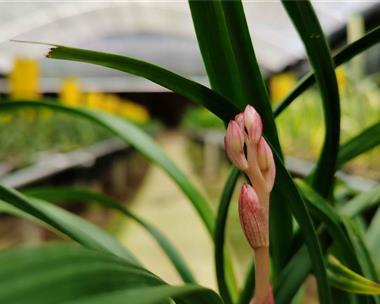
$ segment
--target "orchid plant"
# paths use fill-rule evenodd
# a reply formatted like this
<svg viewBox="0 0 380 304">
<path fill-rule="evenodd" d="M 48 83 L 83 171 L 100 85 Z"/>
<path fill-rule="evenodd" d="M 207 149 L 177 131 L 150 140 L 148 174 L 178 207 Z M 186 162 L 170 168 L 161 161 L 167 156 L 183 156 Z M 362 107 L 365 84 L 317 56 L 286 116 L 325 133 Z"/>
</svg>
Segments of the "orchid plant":
<svg viewBox="0 0 380 304">
<path fill-rule="evenodd" d="M 252 185 L 244 184 L 241 189 L 239 201 L 239 214 L 242 227 L 245 235 L 250 245 L 254 249 L 256 267 L 255 278 L 256 286 L 254 298 L 252 303 L 257 304 L 274 303 L 272 290 L 270 284 L 270 276 L 269 267 L 270 263 L 269 250 L 269 205 L 270 193 L 273 187 L 275 178 L 275 165 L 271 149 L 262 135 L 263 127 L 260 116 L 251 105 L 247 105 L 245 109 L 244 113 L 239 113 L 234 119 L 229 122 L 225 138 L 225 146 L 227 154 L 234 165 L 247 175 Z M 244 149 L 246 147 L 246 156 Z"/>
<path fill-rule="evenodd" d="M 218 291 L 199 286 L 190 268 L 161 232 L 107 196 L 84 189 L 52 188 L 32 189 L 23 193 L 0 184 L 0 207 L 1 211 L 41 223 L 81 245 L 77 247 L 67 243 L 29 248 L 22 247 L 0 251 L 0 303 L 134 303 L 219 303 L 232 304 L 291 303 L 296 300 L 309 274 L 315 278 L 320 303 L 380 303 L 379 264 L 380 218 L 378 209 L 380 190 L 379 185 L 363 193 L 356 193 L 334 174 L 348 162 L 380 144 L 380 121 L 349 140 L 340 144 L 340 99 L 334 69 L 380 41 L 380 26 L 332 55 L 316 15 L 309 1 L 281 1 L 305 47 L 311 70 L 276 108 L 272 109 L 271 104 L 255 54 L 241 1 L 211 1 L 188 1 L 199 45 L 211 87 L 205 86 L 150 63 L 124 56 L 56 45 L 52 46 L 48 58 L 70 60 L 94 64 L 144 77 L 203 106 L 216 115 L 227 125 L 225 144 L 227 154 L 234 165 L 224 187 L 216 215 L 206 199 L 149 135 L 134 125 L 115 116 L 95 110 L 61 105 L 55 102 L 33 101 L 6 102 L 0 104 L 0 111 L 6 113 L 26 108 L 45 109 L 72 114 L 104 127 L 129 144 L 168 174 L 188 198 L 204 224 L 215 245 L 215 265 Z M 313 170 L 302 179 L 294 179 L 285 165 L 274 119 L 284 111 L 306 90 L 315 83 L 319 87 L 322 102 L 325 131 L 321 152 Z M 182 286 L 172 286 L 145 268 L 137 257 L 105 231 L 53 204 L 71 200 L 79 200 L 96 203 L 119 212 L 140 224 L 152 235 L 167 255 L 184 282 Z M 236 286 L 234 264 L 226 245 L 226 223 L 233 191 L 241 172 L 250 181 L 241 188 L 239 208 L 243 231 L 253 249 L 256 261 L 250 268 L 242 286 Z M 339 192 L 333 187 L 339 182 Z"/>
</svg>

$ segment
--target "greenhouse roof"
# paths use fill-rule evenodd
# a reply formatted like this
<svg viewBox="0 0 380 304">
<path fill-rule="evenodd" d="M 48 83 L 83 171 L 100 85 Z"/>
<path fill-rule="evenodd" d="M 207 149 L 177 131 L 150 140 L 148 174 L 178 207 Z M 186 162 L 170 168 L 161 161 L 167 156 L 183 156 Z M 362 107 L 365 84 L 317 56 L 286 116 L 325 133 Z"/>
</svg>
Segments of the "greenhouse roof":
<svg viewBox="0 0 380 304">
<path fill-rule="evenodd" d="M 23 44 L 9 41 L 13 39 L 46 42 L 124 54 L 146 60 L 166 67 L 186 76 L 205 82 L 205 73 L 197 43 L 188 5 L 186 1 L 81 1 L 51 1 L 45 2 L 23 1 L 0 2 L 0 74 L 5 74 L 11 69 L 15 57 L 37 58 L 41 64 L 42 88 L 47 91 L 56 91 L 62 78 L 72 76 L 80 78 L 88 89 L 111 91 L 148 91 L 160 89 L 156 86 L 146 81 L 111 70 L 85 64 L 66 62 L 44 59 L 47 47 L 39 45 Z M 287 65 L 303 58 L 305 54 L 303 47 L 284 9 L 279 1 L 245 1 L 244 5 L 255 49 L 262 69 L 267 73 L 281 70 Z M 361 12 L 374 5 L 374 1 L 313 1 L 314 6 L 325 32 L 329 35 L 343 26 L 351 15 Z"/>
</svg>

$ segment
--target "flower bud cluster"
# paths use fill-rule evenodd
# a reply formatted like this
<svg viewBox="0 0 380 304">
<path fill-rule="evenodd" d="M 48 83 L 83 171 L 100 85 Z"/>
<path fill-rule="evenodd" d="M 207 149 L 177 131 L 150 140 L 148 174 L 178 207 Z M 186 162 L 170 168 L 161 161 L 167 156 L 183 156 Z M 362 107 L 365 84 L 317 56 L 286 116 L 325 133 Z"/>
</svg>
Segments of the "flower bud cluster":
<svg viewBox="0 0 380 304">
<path fill-rule="evenodd" d="M 235 119 L 230 121 L 228 125 L 224 141 L 227 154 L 232 163 L 241 170 L 246 173 L 253 185 L 244 184 L 241 190 L 239 202 L 239 212 L 241 224 L 248 241 L 253 248 L 269 246 L 268 226 L 269 196 L 274 184 L 275 174 L 275 166 L 272 152 L 270 147 L 263 136 L 263 124 L 260 116 L 252 106 L 248 105 L 243 112 L 236 115 Z"/>
<path fill-rule="evenodd" d="M 255 294 L 251 303 L 256 304 L 274 304 L 273 292 L 270 284 L 269 275 L 269 203 L 270 193 L 273 187 L 275 179 L 275 165 L 271 148 L 263 136 L 263 124 L 260 116 L 252 106 L 248 105 L 243 112 L 236 115 L 235 119 L 230 121 L 228 125 L 224 141 L 227 154 L 232 163 L 247 175 L 252 185 L 244 184 L 241 189 L 239 201 L 239 210 L 240 222 L 244 233 L 250 245 L 253 249 L 255 253 L 256 263 L 256 272 L 255 277 L 256 285 Z"/>
</svg>

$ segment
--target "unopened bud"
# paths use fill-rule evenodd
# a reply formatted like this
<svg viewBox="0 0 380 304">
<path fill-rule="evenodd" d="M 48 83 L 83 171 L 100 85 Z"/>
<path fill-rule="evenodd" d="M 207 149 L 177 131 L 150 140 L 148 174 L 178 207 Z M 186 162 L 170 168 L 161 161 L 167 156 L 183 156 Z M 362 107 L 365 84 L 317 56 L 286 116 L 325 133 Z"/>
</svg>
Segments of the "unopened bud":
<svg viewBox="0 0 380 304">
<path fill-rule="evenodd" d="M 258 144 L 258 152 L 257 150 L 258 156 L 258 160 L 259 166 L 262 171 L 264 171 L 268 170 L 270 164 L 270 160 L 271 156 L 273 158 L 271 150 L 265 139 L 262 137 L 261 137 Z"/>
<path fill-rule="evenodd" d="M 224 140 L 225 148 L 228 156 L 231 161 L 235 166 L 244 171 L 248 168 L 248 163 L 246 158 L 244 154 L 244 135 L 237 122 L 233 120 L 231 120 L 228 125 L 226 133 Z"/>
<path fill-rule="evenodd" d="M 261 171 L 262 171 L 265 181 L 267 187 L 267 191 L 271 191 L 272 190 L 275 178 L 275 165 L 271 148 L 263 137 L 262 136 L 258 144 L 258 163 Z"/>
<path fill-rule="evenodd" d="M 257 195 L 253 188 L 249 184 L 244 184 L 241 189 L 239 201 L 239 210 L 240 222 L 244 233 L 250 245 L 254 249 L 261 247 L 266 247 L 269 245 L 268 216 L 268 210 L 261 205 Z"/>
<path fill-rule="evenodd" d="M 262 137 L 263 126 L 262 121 L 259 114 L 257 112 L 252 106 L 248 105 L 247 105 L 244 112 L 244 124 L 247 131 L 249 140 L 256 144 L 259 142 L 261 135 Z"/>
<path fill-rule="evenodd" d="M 241 129 L 243 132 L 245 127 L 244 124 L 244 114 L 242 113 L 240 113 L 235 116 L 235 120 Z"/>
</svg>

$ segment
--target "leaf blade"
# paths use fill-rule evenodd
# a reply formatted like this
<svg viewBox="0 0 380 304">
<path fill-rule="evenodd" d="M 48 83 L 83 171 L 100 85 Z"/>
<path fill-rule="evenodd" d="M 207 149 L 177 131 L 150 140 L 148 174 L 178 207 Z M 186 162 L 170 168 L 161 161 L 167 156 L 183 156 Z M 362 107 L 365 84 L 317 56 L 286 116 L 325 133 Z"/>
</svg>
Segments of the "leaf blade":
<svg viewBox="0 0 380 304">
<path fill-rule="evenodd" d="M 117 295 L 130 293 L 134 296 L 131 303 L 154 303 L 166 301 L 173 297 L 186 304 L 205 303 L 222 304 L 220 298 L 211 290 L 195 285 L 188 285 L 177 287 L 170 286 L 153 274 L 139 266 L 130 264 L 114 256 L 75 246 L 57 244 L 53 245 L 46 245 L 35 248 L 21 248 L 0 252 L 0 263 L 5 266 L 0 268 L 0 277 L 2 281 L 0 288 L 0 302 L 12 304 L 67 303 L 99 303 L 100 299 L 108 298 L 106 302 L 112 304 L 127 302 Z"/>
<path fill-rule="evenodd" d="M 90 63 L 118 70 L 148 79 L 164 87 L 188 98 L 192 101 L 204 106 L 223 120 L 227 122 L 231 119 L 238 113 L 238 109 L 234 106 L 225 98 L 219 94 L 200 84 L 191 80 L 185 78 L 161 67 L 136 59 L 120 55 L 107 53 L 56 45 L 49 51 L 48 58 L 66 60 Z"/>
<path fill-rule="evenodd" d="M 337 166 L 342 167 L 346 163 L 360 155 L 374 148 L 380 144 L 380 121 L 367 128 L 354 137 L 344 143 L 340 147 L 338 157 L 338 162 Z"/>
<path fill-rule="evenodd" d="M 336 68 L 356 56 L 378 43 L 380 40 L 380 26 L 370 31 L 365 35 L 359 39 L 349 44 L 336 53 L 333 57 L 335 68 Z M 303 77 L 298 83 L 294 89 L 284 98 L 274 110 L 273 113 L 275 117 L 279 116 L 294 100 L 315 83 L 315 78 L 314 73 L 310 72 Z"/>
<path fill-rule="evenodd" d="M 274 150 L 274 156 L 276 167 L 276 176 L 277 174 L 276 182 L 278 185 L 279 193 L 288 204 L 289 202 L 289 207 L 298 223 L 303 234 L 306 244 L 306 248 L 304 253 L 308 253 L 317 281 L 320 297 L 320 301 L 324 303 L 330 303 L 330 288 L 328 284 L 327 275 L 323 255 L 319 241 L 317 237 L 313 222 L 302 198 L 284 165 Z M 287 301 L 278 303 L 289 303 L 289 298 Z M 278 285 L 278 280 L 276 280 L 275 285 Z M 280 300 L 276 296 L 276 301 Z"/>
<path fill-rule="evenodd" d="M 116 201 L 112 198 L 106 195 L 81 188 L 55 187 L 51 187 L 49 188 L 44 188 L 30 189 L 24 192 L 26 195 L 39 198 L 49 202 L 61 203 L 65 201 L 75 200 L 74 201 L 94 202 L 106 207 L 119 211 L 125 216 L 133 220 L 149 233 L 155 240 L 165 253 L 174 266 L 185 283 L 197 283 L 192 273 L 185 262 L 182 257 L 166 237 L 155 227 L 145 221 Z"/>
<path fill-rule="evenodd" d="M 231 292 L 229 288 L 229 284 L 225 267 L 226 260 L 225 253 L 225 240 L 226 234 L 225 232 L 228 212 L 231 201 L 231 198 L 237 181 L 239 177 L 240 173 L 238 169 L 234 167 L 231 171 L 228 178 L 223 191 L 220 201 L 217 214 L 215 230 L 214 235 L 214 240 L 215 244 L 214 255 L 216 274 L 217 281 L 219 290 L 222 297 L 225 303 L 229 304 L 233 303 Z"/>
<path fill-rule="evenodd" d="M 57 207 L 46 204 L 40 201 L 29 199 L 17 191 L 4 186 L 0 184 L 0 198 L 3 202 L 12 206 L 18 210 L 29 215 L 33 218 L 38 220 L 44 223 L 74 240 L 86 247 L 114 254 L 114 255 L 122 257 L 131 262 L 138 263 L 137 259 L 126 249 L 120 245 L 117 241 L 105 232 L 92 224 Z M 20 212 L 15 215 L 20 215 Z"/>
<path fill-rule="evenodd" d="M 337 288 L 348 292 L 356 294 L 371 295 L 380 295 L 380 284 L 367 279 L 351 270 L 347 267 L 342 264 L 333 256 L 329 256 L 328 261 L 328 265 L 329 269 L 328 273 L 330 282 Z"/>
<path fill-rule="evenodd" d="M 330 55 L 330 51 L 317 17 L 309 1 L 289 1 L 283 0 L 282 2 L 301 38 L 304 44 L 310 63 L 313 68 L 315 77 L 320 89 L 323 103 L 325 128 L 325 136 L 322 149 L 312 180 L 312 186 L 326 198 L 330 193 L 337 164 L 337 157 L 339 149 L 340 127 L 340 109 L 338 87 L 332 60 Z"/>
<path fill-rule="evenodd" d="M 195 208 L 211 236 L 214 228 L 214 215 L 212 210 L 208 203 L 199 191 L 191 184 L 187 178 L 165 154 L 161 149 L 154 141 L 151 137 L 137 127 L 125 120 L 103 113 L 83 108 L 76 108 L 68 107 L 51 102 L 27 101 L 19 101 L 17 102 L 8 102 L 0 104 L 0 111 L 12 111 L 23 108 L 48 108 L 55 111 L 63 112 L 73 114 L 77 116 L 85 118 L 104 127 L 122 139 L 130 144 L 141 153 L 160 167 L 176 182 L 179 187 L 189 199 Z"/>
</svg>

